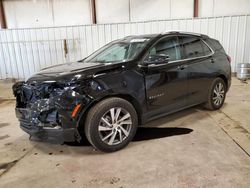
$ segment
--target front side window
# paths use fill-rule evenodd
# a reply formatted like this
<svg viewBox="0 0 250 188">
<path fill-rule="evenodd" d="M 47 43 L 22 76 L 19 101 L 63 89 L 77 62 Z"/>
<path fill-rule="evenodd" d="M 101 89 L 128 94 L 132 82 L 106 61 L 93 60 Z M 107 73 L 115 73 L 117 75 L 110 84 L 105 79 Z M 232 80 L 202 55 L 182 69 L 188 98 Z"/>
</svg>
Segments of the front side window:
<svg viewBox="0 0 250 188">
<path fill-rule="evenodd" d="M 205 56 L 211 54 L 211 50 L 209 48 L 200 38 L 191 36 L 183 36 L 181 37 L 184 50 L 187 59 L 188 58 L 193 58 Z"/>
<path fill-rule="evenodd" d="M 114 42 L 113 42 L 95 52 L 83 61 L 86 62 L 93 62 L 108 63 L 112 63 L 123 62 L 135 59 L 142 51 L 148 43 L 151 40 L 148 38 L 130 38 L 122 40 Z"/>
<path fill-rule="evenodd" d="M 179 60 L 181 59 L 181 55 L 180 46 L 178 42 L 177 37 L 165 37 L 159 41 L 151 48 L 149 52 L 149 56 L 160 55 L 164 55 L 169 57 L 169 62 Z"/>
</svg>

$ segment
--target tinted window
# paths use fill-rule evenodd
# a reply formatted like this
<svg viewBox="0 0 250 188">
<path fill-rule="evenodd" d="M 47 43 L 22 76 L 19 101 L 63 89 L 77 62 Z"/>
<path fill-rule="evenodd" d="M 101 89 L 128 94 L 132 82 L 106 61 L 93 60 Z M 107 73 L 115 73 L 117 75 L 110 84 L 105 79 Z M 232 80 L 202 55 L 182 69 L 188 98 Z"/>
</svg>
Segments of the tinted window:
<svg viewBox="0 0 250 188">
<path fill-rule="evenodd" d="M 158 42 L 150 49 L 149 54 L 150 55 L 158 55 L 163 54 L 169 56 L 169 61 L 181 60 L 180 46 L 176 37 L 165 37 Z"/>
<path fill-rule="evenodd" d="M 199 57 L 203 56 L 208 55 L 212 52 L 211 51 L 209 48 L 203 41 L 196 37 L 183 36 L 182 39 L 182 41 L 184 49 L 185 55 L 186 53 L 186 58 L 192 58 Z"/>
<path fill-rule="evenodd" d="M 200 41 L 202 45 L 204 55 L 208 55 L 211 54 L 211 50 L 210 49 L 204 42 L 200 40 Z"/>
<path fill-rule="evenodd" d="M 220 52 L 225 53 L 225 51 L 222 46 L 219 42 L 220 41 L 218 41 L 214 39 L 211 39 L 210 37 L 210 39 L 206 41 L 212 48 L 213 46 L 213 50 L 216 51 L 222 51 Z"/>
</svg>

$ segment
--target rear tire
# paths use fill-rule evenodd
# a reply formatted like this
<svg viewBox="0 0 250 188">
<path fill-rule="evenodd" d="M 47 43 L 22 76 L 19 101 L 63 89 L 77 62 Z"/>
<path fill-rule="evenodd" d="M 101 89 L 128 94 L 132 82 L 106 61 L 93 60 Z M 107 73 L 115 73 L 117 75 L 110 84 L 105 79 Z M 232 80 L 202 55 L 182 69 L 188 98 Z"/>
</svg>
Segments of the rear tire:
<svg viewBox="0 0 250 188">
<path fill-rule="evenodd" d="M 209 90 L 208 95 L 207 103 L 206 103 L 204 107 L 209 110 L 216 110 L 220 109 L 223 105 L 225 100 L 226 94 L 226 85 L 223 79 L 221 78 L 216 78 L 212 83 Z"/>
<path fill-rule="evenodd" d="M 136 132 L 138 124 L 138 119 L 137 114 L 132 104 L 125 100 L 120 98 L 109 98 L 101 101 L 91 108 L 87 115 L 85 123 L 85 133 L 88 140 L 96 149 L 106 152 L 113 152 L 121 149 L 128 145 L 133 138 Z"/>
</svg>

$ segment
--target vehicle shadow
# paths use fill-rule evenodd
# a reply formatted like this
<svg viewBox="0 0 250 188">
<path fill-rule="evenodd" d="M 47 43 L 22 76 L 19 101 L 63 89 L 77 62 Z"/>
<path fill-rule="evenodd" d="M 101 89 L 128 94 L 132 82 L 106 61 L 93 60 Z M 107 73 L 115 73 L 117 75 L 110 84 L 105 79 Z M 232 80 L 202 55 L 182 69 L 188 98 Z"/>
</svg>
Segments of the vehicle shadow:
<svg viewBox="0 0 250 188">
<path fill-rule="evenodd" d="M 137 132 L 132 142 L 142 141 L 156 139 L 173 136 L 187 134 L 191 133 L 194 130 L 187 128 L 169 127 L 165 128 L 147 127 L 139 127 L 137 130 Z M 83 138 L 81 142 L 80 143 L 76 142 L 69 142 L 63 143 L 69 146 L 91 146 L 91 145 L 86 138 Z"/>
<path fill-rule="evenodd" d="M 133 140 L 134 141 L 143 141 L 147 140 L 156 139 L 173 136 L 179 135 L 188 134 L 194 130 L 187 128 L 170 127 L 164 128 L 142 127 L 139 127 L 141 128 L 138 128 L 137 132 Z"/>
<path fill-rule="evenodd" d="M 193 107 L 193 108 L 186 109 L 158 119 L 156 120 L 151 121 L 142 127 L 138 128 L 135 136 L 132 142 L 135 142 L 149 140 L 158 139 L 166 137 L 182 135 L 192 133 L 193 129 L 183 127 L 182 123 L 185 122 L 185 118 L 193 114 L 197 113 L 197 108 Z M 91 146 L 91 145 L 86 138 L 85 136 L 80 143 L 76 142 L 68 142 L 63 144 L 65 144 L 69 146 Z M 179 120 L 183 118 L 183 122 Z M 191 120 L 193 119 L 192 117 Z M 175 122 L 177 123 L 172 123 Z"/>
</svg>

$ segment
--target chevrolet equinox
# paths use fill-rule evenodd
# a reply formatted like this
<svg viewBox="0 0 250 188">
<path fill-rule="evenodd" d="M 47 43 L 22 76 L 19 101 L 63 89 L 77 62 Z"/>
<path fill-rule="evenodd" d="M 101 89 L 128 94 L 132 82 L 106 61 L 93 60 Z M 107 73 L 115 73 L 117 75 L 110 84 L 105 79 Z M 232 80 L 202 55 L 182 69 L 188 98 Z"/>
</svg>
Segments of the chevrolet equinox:
<svg viewBox="0 0 250 188">
<path fill-rule="evenodd" d="M 161 34 L 130 36 L 111 42 L 84 59 L 77 62 L 66 63 L 45 68 L 24 82 L 18 82 L 13 85 L 13 92 L 16 98 L 16 115 L 20 122 L 20 127 L 32 137 L 45 141 L 59 143 L 81 141 L 85 136 L 94 147 L 105 152 L 113 152 L 125 147 L 133 138 L 136 132 L 138 125 L 142 125 L 149 121 L 181 110 L 195 105 L 202 104 L 209 110 L 217 110 L 222 106 L 231 83 L 231 73 L 230 58 L 225 52 L 221 44 L 216 40 L 201 34 L 174 31 Z"/>
</svg>

